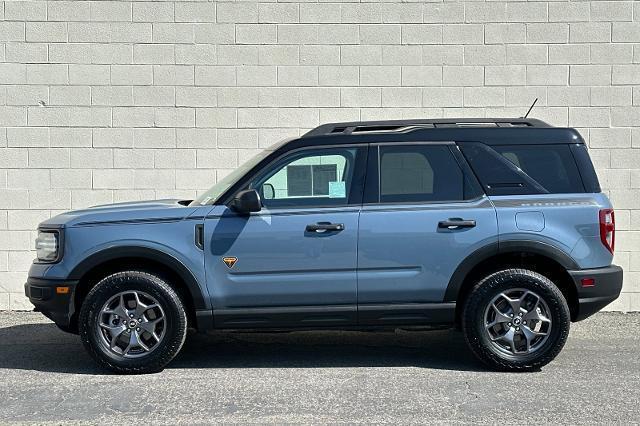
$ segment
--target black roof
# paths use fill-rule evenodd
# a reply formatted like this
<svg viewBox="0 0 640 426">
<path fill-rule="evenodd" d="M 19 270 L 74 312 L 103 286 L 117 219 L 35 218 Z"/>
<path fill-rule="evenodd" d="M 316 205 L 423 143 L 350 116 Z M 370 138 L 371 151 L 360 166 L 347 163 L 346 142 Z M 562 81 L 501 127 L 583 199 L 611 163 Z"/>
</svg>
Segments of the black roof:
<svg viewBox="0 0 640 426">
<path fill-rule="evenodd" d="M 300 137 L 285 144 L 289 148 L 297 146 L 381 142 L 454 141 L 460 142 L 467 141 L 484 142 L 490 144 L 551 144 L 584 143 L 583 139 L 575 129 L 569 128 L 554 127 L 540 120 L 519 118 L 451 118 L 447 119 L 423 119 L 327 123 L 319 126 Z"/>
</svg>

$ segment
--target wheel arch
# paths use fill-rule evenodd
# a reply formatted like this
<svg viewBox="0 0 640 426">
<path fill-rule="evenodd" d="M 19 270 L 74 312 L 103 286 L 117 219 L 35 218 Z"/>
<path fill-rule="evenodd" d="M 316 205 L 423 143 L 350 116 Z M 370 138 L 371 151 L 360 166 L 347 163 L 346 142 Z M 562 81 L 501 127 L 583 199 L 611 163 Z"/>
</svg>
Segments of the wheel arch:
<svg viewBox="0 0 640 426">
<path fill-rule="evenodd" d="M 197 280 L 193 274 L 182 262 L 171 255 L 153 248 L 130 246 L 119 246 L 105 249 L 91 255 L 78 264 L 69 274 L 69 279 L 78 281 L 74 294 L 74 299 L 76 310 L 74 314 L 76 318 L 83 300 L 91 289 L 98 281 L 106 276 L 116 272 L 135 269 L 159 274 L 170 281 L 185 303 L 190 323 L 196 325 L 196 311 L 207 309 L 206 303 Z"/>
<path fill-rule="evenodd" d="M 566 253 L 559 248 L 543 242 L 522 240 L 523 241 L 512 241 L 496 242 L 483 247 L 475 251 L 462 261 L 452 275 L 445 293 L 444 302 L 456 302 L 456 322 L 459 323 L 461 312 L 466 298 L 479 279 L 497 270 L 512 267 L 521 267 L 533 270 L 544 275 L 556 284 L 565 297 L 570 308 L 572 320 L 577 315 L 578 305 L 578 294 L 572 279 L 567 271 L 579 268 L 575 261 Z"/>
</svg>

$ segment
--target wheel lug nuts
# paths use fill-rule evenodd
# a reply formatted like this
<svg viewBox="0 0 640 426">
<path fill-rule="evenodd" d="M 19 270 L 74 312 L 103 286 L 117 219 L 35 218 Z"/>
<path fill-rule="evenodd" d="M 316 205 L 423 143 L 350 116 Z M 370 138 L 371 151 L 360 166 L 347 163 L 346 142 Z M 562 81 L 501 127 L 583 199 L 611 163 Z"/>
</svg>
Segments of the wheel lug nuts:
<svg viewBox="0 0 640 426">
<path fill-rule="evenodd" d="M 512 324 L 510 323 L 508 323 L 508 325 L 510 328 Z"/>
<path fill-rule="evenodd" d="M 135 316 L 133 314 L 129 314 L 129 317 L 132 318 Z"/>
<path fill-rule="evenodd" d="M 510 317 L 514 317 L 514 314 L 510 314 Z"/>
<path fill-rule="evenodd" d="M 520 327 L 516 327 L 516 331 L 519 331 L 520 329 Z"/>
<path fill-rule="evenodd" d="M 138 331 L 142 330 L 140 328 L 136 328 L 136 331 L 140 332 Z"/>
</svg>

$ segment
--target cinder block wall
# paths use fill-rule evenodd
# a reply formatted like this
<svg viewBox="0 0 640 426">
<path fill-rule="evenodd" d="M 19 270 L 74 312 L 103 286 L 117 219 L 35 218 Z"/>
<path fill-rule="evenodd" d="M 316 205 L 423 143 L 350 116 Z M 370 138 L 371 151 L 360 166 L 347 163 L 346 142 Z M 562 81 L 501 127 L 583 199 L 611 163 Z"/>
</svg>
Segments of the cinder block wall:
<svg viewBox="0 0 640 426">
<path fill-rule="evenodd" d="M 30 309 L 21 291 L 33 254 L 34 229 L 41 220 L 65 210 L 127 200 L 194 196 L 263 147 L 327 121 L 456 116 L 522 116 L 535 97 L 540 99 L 532 114 L 557 126 L 577 126 L 587 140 L 603 186 L 615 204 L 618 229 L 616 262 L 626 268 L 624 294 L 611 308 L 621 310 L 640 310 L 640 13 L 640 2 L 628 1 L 362 1 L 43 1 L 0 1 L 0 309 Z"/>
</svg>

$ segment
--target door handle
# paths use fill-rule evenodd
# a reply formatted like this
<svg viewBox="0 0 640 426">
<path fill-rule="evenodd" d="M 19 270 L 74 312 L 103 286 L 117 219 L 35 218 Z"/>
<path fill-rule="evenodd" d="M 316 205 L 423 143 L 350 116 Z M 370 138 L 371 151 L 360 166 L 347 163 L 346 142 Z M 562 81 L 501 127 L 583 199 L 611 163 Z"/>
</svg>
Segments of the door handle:
<svg viewBox="0 0 640 426">
<path fill-rule="evenodd" d="M 195 241 L 194 239 L 195 245 L 201 250 L 205 249 L 204 248 L 204 225 L 202 224 L 196 224 L 195 227 Z"/>
<path fill-rule="evenodd" d="M 440 221 L 438 224 L 438 228 L 452 229 L 467 228 L 471 228 L 476 226 L 476 220 L 466 220 L 458 218 L 449 218 L 451 219 Z"/>
<path fill-rule="evenodd" d="M 329 222 L 319 222 L 315 224 L 310 224 L 306 226 L 306 232 L 318 232 L 318 233 L 330 231 L 341 231 L 345 229 L 344 224 L 338 223 L 334 224 Z"/>
</svg>

